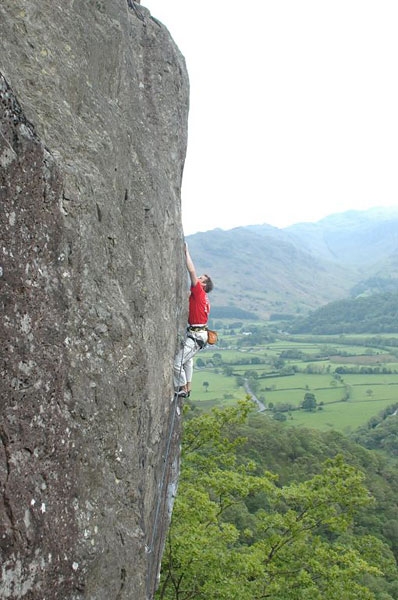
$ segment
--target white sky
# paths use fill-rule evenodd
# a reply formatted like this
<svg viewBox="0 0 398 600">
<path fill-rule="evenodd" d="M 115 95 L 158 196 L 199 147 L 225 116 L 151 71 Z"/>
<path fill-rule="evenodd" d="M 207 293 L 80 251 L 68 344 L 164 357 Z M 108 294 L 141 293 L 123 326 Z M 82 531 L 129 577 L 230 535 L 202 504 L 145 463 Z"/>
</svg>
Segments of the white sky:
<svg viewBox="0 0 398 600">
<path fill-rule="evenodd" d="M 186 59 L 191 88 L 188 150 L 184 173 L 182 195 L 183 226 L 186 235 L 215 228 L 229 229 L 241 225 L 266 223 L 280 227 L 303 221 L 315 221 L 329 214 L 346 210 L 398 205 L 398 1 L 394 0 L 255 0 L 249 2 L 230 0 L 203 2 L 192 0 L 140 0 L 167 28 Z"/>
</svg>

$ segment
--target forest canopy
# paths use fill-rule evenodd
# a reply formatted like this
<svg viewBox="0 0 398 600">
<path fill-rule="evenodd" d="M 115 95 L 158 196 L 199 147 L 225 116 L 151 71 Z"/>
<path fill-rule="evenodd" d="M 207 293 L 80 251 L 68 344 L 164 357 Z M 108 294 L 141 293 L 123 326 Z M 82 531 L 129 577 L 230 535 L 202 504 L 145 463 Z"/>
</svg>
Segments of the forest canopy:
<svg viewBox="0 0 398 600">
<path fill-rule="evenodd" d="M 186 417 L 183 438 L 183 459 L 179 488 L 162 564 L 162 575 L 156 599 L 181 600 L 192 598 L 200 600 L 258 600 L 269 597 L 274 600 L 325 599 L 390 600 L 398 597 L 398 575 L 395 558 L 387 539 L 382 536 L 377 525 L 372 528 L 368 523 L 375 517 L 378 492 L 388 498 L 383 480 L 389 467 L 370 452 L 333 432 L 326 436 L 314 431 L 284 429 L 280 424 L 253 413 L 251 402 L 241 402 L 237 406 Z M 397 477 L 393 476 L 391 504 L 398 489 Z M 268 463 L 277 470 L 269 470 Z M 383 485 L 383 493 L 376 488 Z"/>
</svg>

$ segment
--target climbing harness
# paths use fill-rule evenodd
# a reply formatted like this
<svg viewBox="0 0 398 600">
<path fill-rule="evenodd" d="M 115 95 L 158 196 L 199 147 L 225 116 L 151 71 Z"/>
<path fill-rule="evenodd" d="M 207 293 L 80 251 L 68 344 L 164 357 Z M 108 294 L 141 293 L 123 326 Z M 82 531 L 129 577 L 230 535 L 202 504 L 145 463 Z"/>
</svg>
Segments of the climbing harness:
<svg viewBox="0 0 398 600">
<path fill-rule="evenodd" d="M 199 338 L 197 338 L 194 336 L 189 334 L 188 333 L 186 337 L 192 339 L 199 347 L 201 350 L 206 344 L 207 343 Z"/>
</svg>

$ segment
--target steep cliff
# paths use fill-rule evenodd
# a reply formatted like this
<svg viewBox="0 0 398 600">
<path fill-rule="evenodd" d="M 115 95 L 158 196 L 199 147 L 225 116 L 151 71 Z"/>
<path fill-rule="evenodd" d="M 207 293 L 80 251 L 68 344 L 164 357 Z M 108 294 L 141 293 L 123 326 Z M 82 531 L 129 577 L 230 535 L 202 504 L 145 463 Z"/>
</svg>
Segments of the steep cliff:
<svg viewBox="0 0 398 600">
<path fill-rule="evenodd" d="M 180 188 L 187 141 L 188 83 L 184 60 L 165 27 L 153 18 L 148 10 L 125 0 L 40 0 L 3 0 L 0 5 L 0 168 L 1 232 L 0 273 L 1 306 L 0 537 L 1 566 L 0 597 L 6 599 L 97 600 L 150 599 L 153 595 L 177 473 L 180 412 L 173 398 L 171 372 L 178 333 L 183 326 L 186 292 L 180 211 Z"/>
</svg>

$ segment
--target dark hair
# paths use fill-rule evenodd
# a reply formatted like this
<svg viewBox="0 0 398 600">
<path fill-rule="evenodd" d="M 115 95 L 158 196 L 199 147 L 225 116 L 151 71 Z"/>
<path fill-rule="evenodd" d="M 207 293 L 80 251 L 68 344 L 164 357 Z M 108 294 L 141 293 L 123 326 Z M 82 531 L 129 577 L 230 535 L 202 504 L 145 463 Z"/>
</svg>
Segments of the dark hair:
<svg viewBox="0 0 398 600">
<path fill-rule="evenodd" d="M 212 291 L 214 287 L 214 285 L 212 279 L 206 274 L 204 274 L 207 279 L 206 282 L 205 286 L 205 290 L 207 293 Z"/>
</svg>

